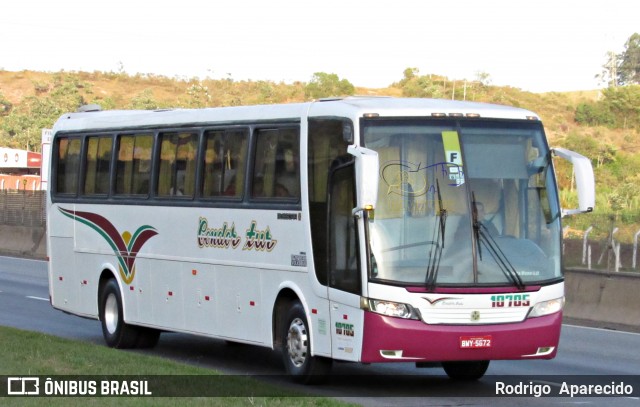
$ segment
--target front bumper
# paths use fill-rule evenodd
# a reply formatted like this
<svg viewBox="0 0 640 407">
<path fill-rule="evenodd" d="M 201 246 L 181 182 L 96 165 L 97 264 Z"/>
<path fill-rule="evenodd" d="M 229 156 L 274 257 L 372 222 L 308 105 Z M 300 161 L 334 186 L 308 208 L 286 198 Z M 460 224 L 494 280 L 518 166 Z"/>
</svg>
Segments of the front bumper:
<svg viewBox="0 0 640 407">
<path fill-rule="evenodd" d="M 562 319 L 562 312 L 540 317 L 527 319 L 518 323 L 486 325 L 430 325 L 418 320 L 410 320 L 385 316 L 370 312 L 365 312 L 364 321 L 364 336 L 361 361 L 365 363 L 410 361 L 421 362 L 488 360 L 551 359 L 556 355 L 559 341 Z M 491 336 L 491 348 L 461 348 L 461 337 Z"/>
</svg>

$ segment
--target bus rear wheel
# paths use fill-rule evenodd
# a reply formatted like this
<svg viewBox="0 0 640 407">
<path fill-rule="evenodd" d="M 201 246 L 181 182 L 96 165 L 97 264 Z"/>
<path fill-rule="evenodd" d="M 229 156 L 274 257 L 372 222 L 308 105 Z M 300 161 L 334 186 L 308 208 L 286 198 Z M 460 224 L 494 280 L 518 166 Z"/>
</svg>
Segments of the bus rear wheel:
<svg viewBox="0 0 640 407">
<path fill-rule="evenodd" d="M 471 381 L 480 379 L 485 373 L 488 368 L 490 361 L 455 361 L 451 362 L 442 362 L 442 367 L 450 378 L 456 380 Z"/>
<path fill-rule="evenodd" d="M 329 359 L 311 355 L 311 335 L 305 313 L 302 304 L 296 301 L 289 309 L 285 317 L 283 326 L 282 343 L 282 354 L 287 374 L 289 374 L 295 382 L 307 384 L 311 384 L 325 381 L 331 366 L 331 360 Z"/>
<path fill-rule="evenodd" d="M 125 323 L 123 316 L 123 308 L 122 299 L 119 287 L 115 279 L 111 279 L 106 282 L 101 291 L 99 306 L 100 319 L 102 327 L 103 335 L 108 346 L 116 348 L 131 348 L 136 347 L 139 339 L 139 332 L 136 328 Z"/>
</svg>

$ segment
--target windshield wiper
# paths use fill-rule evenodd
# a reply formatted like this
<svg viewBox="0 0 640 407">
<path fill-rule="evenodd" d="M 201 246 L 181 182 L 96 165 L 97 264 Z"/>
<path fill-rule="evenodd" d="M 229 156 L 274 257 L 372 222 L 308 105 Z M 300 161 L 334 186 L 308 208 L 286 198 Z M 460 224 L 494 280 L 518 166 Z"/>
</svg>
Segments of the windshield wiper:
<svg viewBox="0 0 640 407">
<path fill-rule="evenodd" d="M 473 230 L 475 240 L 479 259 L 482 260 L 482 253 L 481 246 L 484 245 L 487 250 L 507 279 L 513 283 L 518 289 L 522 290 L 525 288 L 525 284 L 505 254 L 492 236 L 487 227 L 478 219 L 476 202 L 474 193 L 472 193 L 472 204 Z"/>
<path fill-rule="evenodd" d="M 475 192 L 472 192 L 472 211 L 473 233 L 476 244 L 476 249 L 478 253 L 478 257 L 482 260 L 482 254 L 480 242 L 480 223 L 478 220 L 478 213 L 476 201 L 475 196 Z M 475 261 L 474 264 L 475 266 Z"/>
<path fill-rule="evenodd" d="M 431 289 L 435 288 L 439 266 L 444 246 L 445 234 L 446 229 L 447 211 L 443 206 L 441 193 L 438 180 L 436 178 L 436 189 L 438 201 L 438 218 L 434 232 L 437 236 L 434 243 L 431 247 L 429 254 L 429 260 L 427 266 L 427 270 L 425 282 L 427 288 Z"/>
</svg>

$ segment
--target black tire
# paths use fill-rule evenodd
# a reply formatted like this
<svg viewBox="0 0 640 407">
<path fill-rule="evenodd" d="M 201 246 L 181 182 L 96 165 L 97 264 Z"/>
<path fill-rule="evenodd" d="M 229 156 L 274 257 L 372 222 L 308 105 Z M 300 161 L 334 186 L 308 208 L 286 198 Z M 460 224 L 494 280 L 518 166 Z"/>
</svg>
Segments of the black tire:
<svg viewBox="0 0 640 407">
<path fill-rule="evenodd" d="M 283 360 L 287 374 L 291 376 L 292 380 L 299 383 L 308 384 L 320 383 L 326 379 L 331 367 L 331 360 L 329 359 L 311 355 L 312 346 L 308 323 L 303 307 L 300 302 L 295 301 L 288 310 L 284 319 L 282 335 L 282 354 Z"/>
<path fill-rule="evenodd" d="M 472 381 L 480 379 L 485 373 L 488 368 L 490 361 L 457 361 L 453 362 L 442 362 L 442 367 L 451 379 L 465 381 Z"/>
<path fill-rule="evenodd" d="M 122 298 L 119 287 L 115 279 L 111 279 L 106 282 L 101 291 L 99 303 L 99 314 L 104 338 L 109 347 L 124 349 L 127 348 L 132 348 L 136 346 L 139 338 L 139 331 L 134 327 L 124 323 L 123 312 Z"/>
</svg>

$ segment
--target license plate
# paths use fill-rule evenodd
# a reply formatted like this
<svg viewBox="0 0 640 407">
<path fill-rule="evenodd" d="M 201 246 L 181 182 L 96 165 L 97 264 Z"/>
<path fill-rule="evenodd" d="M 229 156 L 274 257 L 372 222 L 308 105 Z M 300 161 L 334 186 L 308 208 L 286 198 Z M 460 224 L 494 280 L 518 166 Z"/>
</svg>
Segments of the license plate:
<svg viewBox="0 0 640 407">
<path fill-rule="evenodd" d="M 491 348 L 492 344 L 492 337 L 489 335 L 485 336 L 460 336 L 460 348 L 465 349 L 474 349 L 487 348 Z"/>
</svg>

